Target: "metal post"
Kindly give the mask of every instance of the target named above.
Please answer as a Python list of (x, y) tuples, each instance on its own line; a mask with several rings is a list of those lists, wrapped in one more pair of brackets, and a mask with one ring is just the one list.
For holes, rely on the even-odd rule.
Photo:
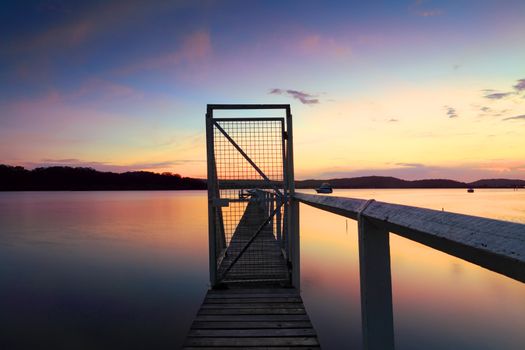
[(389, 231), (374, 225), (363, 216), (359, 216), (358, 223), (359, 255), (360, 273), (361, 303), (362, 329), (365, 350), (388, 349), (394, 349), (394, 340), (393, 317), (391, 282), (389, 239)]
[[(268, 197), (269, 201), (269, 214), (267, 215), (271, 215), (271, 213), (273, 213), (275, 207), (274, 206), (274, 196), (271, 194), (270, 193)], [(272, 229), (272, 231), (274, 234), (276, 230), (275, 229), (274, 223), (275, 221), (273, 217), (272, 217), (270, 222), (269, 225)], [(278, 211), (280, 211), (279, 209)]]
[(210, 283), (213, 288), (217, 282), (217, 249), (216, 226), (215, 213), (216, 209), (213, 205), (213, 195), (215, 192), (215, 163), (213, 147), (214, 142), (213, 133), (213, 111), (209, 104), (207, 107), (206, 120), (206, 128), (207, 170), (208, 202), (208, 212), (209, 258), (209, 263)]
[[(282, 222), (281, 214), (281, 210), (280, 208), (276, 214), (276, 238), (278, 242), (281, 249), (283, 248), (282, 233), (282, 226), (281, 228)], [(279, 207), (281, 203), (281, 199), (277, 196), (275, 196), (276, 204), (277, 207)]]
[(286, 109), (286, 128), (287, 138), (286, 142), (287, 148), (286, 152), (287, 172), (287, 177), (289, 193), (289, 213), (288, 217), (290, 248), (289, 254), (292, 266), (292, 274), (291, 279), (292, 285), (296, 288), (300, 289), (300, 250), (299, 227), (299, 202), (292, 198), (295, 192), (294, 171), (293, 142), (293, 130), (291, 110), (289, 104)]

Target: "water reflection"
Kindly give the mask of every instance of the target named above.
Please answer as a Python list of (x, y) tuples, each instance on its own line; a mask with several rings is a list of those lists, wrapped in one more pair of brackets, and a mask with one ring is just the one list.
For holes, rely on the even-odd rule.
[[(62, 348), (98, 349), (103, 348), (179, 348), (206, 291), (208, 278), (206, 192), (92, 192), (0, 193), (0, 348)], [(525, 285), (397, 236), (391, 234), (391, 249), (395, 334), (397, 349), (432, 349), (455, 348), (486, 349), (523, 349), (525, 342)], [(361, 331), (356, 223), (339, 216), (301, 205), (301, 231), (302, 291), (309, 314), (325, 349), (361, 348)], [(360, 191), (336, 191), (335, 195), (369, 198), (393, 202), (525, 222), (525, 192), (479, 191), (471, 195), (461, 190), (364, 190)]]
[(200, 192), (56, 192), (52, 193), (0, 193), (0, 226), (1, 230), (0, 263), (0, 348), (43, 348), (83, 348), (87, 349), (116, 348), (140, 349), (149, 348), (178, 348), (205, 293), (207, 286), (207, 248), (206, 197)]
[[(396, 349), (435, 349), (456, 348), (479, 349), (522, 349), (525, 343), (525, 335), (522, 331), (525, 327), (525, 286), (521, 283), (395, 235), (390, 234), (395, 336)], [(346, 219), (305, 205), (301, 205), (301, 230), (303, 297), (323, 345), (335, 349), (342, 344), (358, 348), (362, 346), (359, 331), (361, 327), (357, 238), (357, 225), (355, 221), (348, 221), (348, 235), (346, 231)], [(476, 191), (476, 199), (459, 190), (339, 190), (334, 195), (362, 198), (369, 198), (396, 203), (421, 206), (435, 209), (443, 205), (448, 210), (482, 216), (525, 222), (525, 216), (519, 216), (525, 196), (525, 191), (516, 196), (516, 192), (499, 190)], [(342, 324), (349, 325), (347, 334), (342, 331)], [(489, 208), (498, 202), (497, 208), (489, 213)]]

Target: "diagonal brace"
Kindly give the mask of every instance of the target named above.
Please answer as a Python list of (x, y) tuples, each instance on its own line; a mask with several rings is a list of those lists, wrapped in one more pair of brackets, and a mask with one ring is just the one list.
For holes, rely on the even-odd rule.
[(240, 258), (246, 251), (257, 237), (262, 231), (271, 221), (278, 211), (280, 211), (282, 206), (283, 206), (283, 203), (282, 203), (276, 207), (269, 217), (267, 217), (257, 230), (252, 236), (241, 250), (240, 252), (225, 270), (220, 279), (222, 280)]

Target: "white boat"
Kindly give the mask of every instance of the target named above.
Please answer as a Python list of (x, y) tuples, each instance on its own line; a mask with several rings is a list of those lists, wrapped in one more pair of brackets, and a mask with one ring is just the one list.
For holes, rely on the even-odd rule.
[(332, 193), (333, 191), (333, 190), (329, 183), (324, 183), (318, 188), (316, 188), (316, 192), (319, 193)]

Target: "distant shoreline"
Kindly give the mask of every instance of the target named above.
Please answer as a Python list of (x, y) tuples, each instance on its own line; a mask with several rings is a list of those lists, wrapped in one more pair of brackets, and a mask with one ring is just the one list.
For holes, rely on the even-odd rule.
[[(206, 190), (207, 186), (205, 179), (190, 178), (170, 173), (157, 173), (142, 171), (121, 173), (103, 172), (91, 168), (67, 167), (51, 167), (28, 170), (22, 167), (4, 165), (0, 164), (0, 191), (151, 191)], [(393, 177), (381, 176), (364, 176), (351, 178), (299, 180), (295, 182), (297, 189), (313, 189), (319, 187), (322, 183), (327, 182), (335, 189), (423, 189), (500, 188), (525, 188), (525, 180), (517, 179), (484, 179), (471, 182), (463, 182), (447, 179), (405, 180)]]

